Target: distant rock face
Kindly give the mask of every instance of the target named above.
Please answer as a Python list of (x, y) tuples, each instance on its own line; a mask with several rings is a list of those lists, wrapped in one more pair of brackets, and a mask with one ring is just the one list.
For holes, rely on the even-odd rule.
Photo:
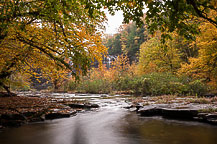
[(48, 88), (48, 87), (52, 86), (52, 83), (48, 82), (48, 80), (44, 78), (40, 78), (39, 82), (38, 80), (35, 79), (37, 78), (32, 77), (31, 80), (31, 88), (38, 90), (43, 90)]

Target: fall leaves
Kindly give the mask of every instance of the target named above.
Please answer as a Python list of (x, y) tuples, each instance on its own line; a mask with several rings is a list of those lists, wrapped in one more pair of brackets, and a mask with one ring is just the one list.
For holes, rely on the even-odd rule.
[(187, 63), (182, 64), (182, 67), (179, 72), (182, 73), (187, 73), (187, 74), (197, 78), (203, 78), (203, 79), (214, 87), (217, 87), (217, 28), (211, 24), (209, 23), (204, 23), (200, 25), (201, 33), (198, 37), (197, 35), (196, 41), (192, 43), (197, 45), (199, 49), (198, 52), (198, 56), (196, 57), (189, 58), (189, 64)]
[(95, 17), (91, 18), (88, 13), (88, 9), (84, 9), (84, 2), (70, 1), (27, 1), (23, 0), (18, 2), (14, 1), (9, 2), (5, 1), (1, 2), (0, 6), (3, 10), (0, 14), (2, 18), (0, 37), (1, 37), (0, 44), (1, 55), (0, 56), (0, 76), (1, 74), (0, 85), (5, 85), (6, 80), (13, 74), (19, 74), (24, 75), (28, 74), (32, 75), (36, 75), (35, 70), (40, 69), (43, 76), (49, 79), (64, 79), (70, 73), (77, 75), (83, 73), (85, 74), (90, 64), (91, 60), (95, 59), (101, 61), (102, 57), (106, 52), (107, 48), (102, 45), (101, 38), (101, 33), (99, 33), (97, 28), (100, 28), (104, 19), (104, 14), (95, 12)]

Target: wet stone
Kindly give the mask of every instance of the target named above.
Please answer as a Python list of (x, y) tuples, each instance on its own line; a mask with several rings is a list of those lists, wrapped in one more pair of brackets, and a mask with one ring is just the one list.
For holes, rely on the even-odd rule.
[(198, 112), (197, 110), (187, 109), (164, 109), (166, 108), (162, 109), (162, 116), (165, 117), (177, 119), (193, 119), (193, 117), (197, 116)]
[(196, 115), (197, 117), (198, 112), (197, 110), (187, 109), (177, 109), (161, 108), (155, 107), (153, 108), (148, 108), (144, 109), (144, 108), (139, 110), (138, 113), (140, 113), (141, 116), (162, 116), (167, 118), (182, 119), (193, 119)]
[(158, 108), (151, 108), (149, 109), (144, 109), (137, 111), (139, 112), (141, 116), (161, 116), (162, 114), (162, 109)]
[(1, 117), (1, 119), (6, 120), (25, 120), (26, 119), (23, 115), (19, 114), (2, 114)]
[(28, 121), (31, 122), (35, 122), (44, 121), (46, 119), (42, 117), (35, 117), (33, 118), (32, 118)]
[(207, 119), (207, 123), (215, 125), (217, 125), (217, 119)]
[(55, 112), (51, 112), (53, 113), (49, 113), (45, 115), (45, 119), (49, 120), (53, 119), (64, 118), (70, 117), (70, 113), (63, 113)]
[(208, 119), (216, 119), (217, 121), (217, 114), (207, 114), (206, 117)]
[(2, 120), (1, 123), (4, 127), (18, 127), (22, 125), (23, 123), (24, 125), (24, 121), (20, 120)]
[(73, 104), (68, 104), (68, 106), (70, 106), (72, 108), (77, 108), (86, 109), (95, 108), (99, 108), (99, 105), (95, 104), (81, 104), (71, 103)]
[(26, 117), (31, 117), (37, 114), (37, 112), (25, 112), (22, 114)]

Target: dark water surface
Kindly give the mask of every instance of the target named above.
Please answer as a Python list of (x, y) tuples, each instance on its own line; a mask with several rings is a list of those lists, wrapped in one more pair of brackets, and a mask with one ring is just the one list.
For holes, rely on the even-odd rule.
[(11, 128), (0, 132), (0, 144), (217, 144), (217, 127), (197, 122), (180, 121), (174, 120), (169, 120), (158, 117), (146, 118), (137, 116), (135, 113), (127, 111), (126, 109), (122, 108), (125, 103), (123, 98), (104, 99), (96, 98), (91, 98), (92, 101), (101, 105), (101, 108), (97, 110), (78, 114), (74, 117), (47, 121), (39, 123), (28, 124), (17, 128)]

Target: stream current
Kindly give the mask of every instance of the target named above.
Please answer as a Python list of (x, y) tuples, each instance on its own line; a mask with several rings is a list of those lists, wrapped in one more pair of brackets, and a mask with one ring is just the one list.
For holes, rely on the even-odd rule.
[(207, 124), (197, 122), (173, 120), (170, 120), (159, 117), (141, 117), (134, 113), (122, 107), (129, 105), (125, 101), (126, 97), (117, 96), (113, 97), (105, 97), (105, 95), (90, 95), (54, 94), (51, 96), (60, 96), (69, 98), (71, 97), (79, 99), (87, 99), (93, 103), (99, 104), (101, 108), (91, 111), (82, 112), (69, 118), (58, 119), (28, 124), (17, 128), (9, 128), (0, 132), (0, 144), (217, 144), (217, 127)]

